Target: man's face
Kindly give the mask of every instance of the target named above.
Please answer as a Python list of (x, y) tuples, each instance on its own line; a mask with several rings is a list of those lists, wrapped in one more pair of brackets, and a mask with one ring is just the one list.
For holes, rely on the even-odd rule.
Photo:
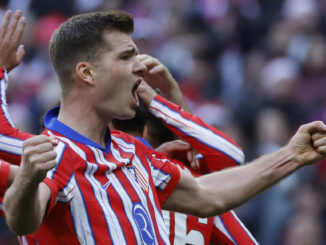
[(116, 31), (114, 32), (104, 34), (104, 37), (110, 48), (110, 50), (104, 52), (98, 60), (96, 65), (95, 74), (95, 82), (96, 84), (94, 93), (96, 110), (103, 116), (110, 119), (116, 118), (119, 119), (129, 119), (135, 116), (135, 109), (139, 104), (138, 97), (136, 91), (138, 86), (141, 81), (141, 76), (146, 70), (145, 65), (138, 60), (137, 56), (138, 52), (136, 46), (128, 34)]

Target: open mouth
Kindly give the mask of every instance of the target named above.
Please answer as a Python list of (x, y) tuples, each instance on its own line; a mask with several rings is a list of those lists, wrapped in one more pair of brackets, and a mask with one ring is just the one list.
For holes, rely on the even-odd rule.
[(139, 105), (139, 101), (137, 93), (137, 90), (142, 80), (140, 79), (139, 78), (133, 87), (132, 90), (132, 94), (135, 102), (137, 106)]
[(137, 90), (137, 89), (139, 86), (141, 82), (141, 79), (138, 79), (134, 86), (133, 85), (132, 93), (135, 94)]

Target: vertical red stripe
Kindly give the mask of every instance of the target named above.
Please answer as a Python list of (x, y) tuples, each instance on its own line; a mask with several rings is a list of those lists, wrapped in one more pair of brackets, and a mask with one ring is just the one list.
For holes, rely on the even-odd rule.
[(246, 245), (255, 244), (255, 243), (251, 238), (247, 232), (241, 225), (233, 215), (231, 212), (228, 212), (220, 216), (226, 227), (232, 236), (239, 245)]

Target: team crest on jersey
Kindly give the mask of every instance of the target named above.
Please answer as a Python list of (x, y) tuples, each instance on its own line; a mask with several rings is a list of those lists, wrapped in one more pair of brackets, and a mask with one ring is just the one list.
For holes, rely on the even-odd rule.
[(149, 188), (148, 186), (148, 182), (145, 177), (142, 173), (140, 169), (136, 166), (131, 163), (129, 163), (126, 167), (128, 171), (133, 177), (136, 181), (141, 187), (144, 191), (148, 192)]
[(135, 202), (133, 208), (133, 217), (136, 223), (144, 245), (151, 245), (155, 244), (155, 239), (154, 232), (151, 221), (147, 212), (145, 208), (141, 203), (137, 202)]

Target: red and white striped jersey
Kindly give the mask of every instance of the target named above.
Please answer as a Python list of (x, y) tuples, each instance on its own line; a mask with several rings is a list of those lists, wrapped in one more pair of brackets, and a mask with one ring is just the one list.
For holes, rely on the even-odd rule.
[[(161, 119), (170, 130), (190, 143), (201, 155), (199, 159), (200, 167), (203, 173), (207, 173), (217, 171), (229, 167), (238, 165), (244, 163), (244, 155), (240, 147), (228, 136), (224, 133), (202, 121), (201, 119), (182, 110), (181, 107), (170, 102), (158, 95), (154, 98), (149, 107), (150, 112), (156, 117)], [(212, 218), (204, 219), (189, 215), (178, 213), (169, 212), (163, 210), (163, 215), (168, 228), (171, 244), (231, 244), (247, 245), (254, 244), (258, 244), (233, 211), (230, 211), (222, 215)], [(194, 176), (199, 176), (199, 173), (194, 171), (189, 167), (178, 161), (173, 161), (178, 167), (189, 172)]]
[(0, 131), (0, 159), (4, 160), (13, 164), (19, 165), (21, 160), (22, 148), (22, 142), (27, 139), (34, 135), (27, 133), (20, 131), (14, 127), (14, 125), (11, 120), (8, 111), (6, 99), (6, 91), (8, 84), (8, 77), (6, 72), (0, 67), (0, 126), (1, 124)]
[(39, 244), (169, 244), (168, 238), (160, 207), (165, 201), (178, 183), (180, 175), (179, 169), (167, 159), (157, 159), (151, 154), (152, 150), (134, 138), (119, 131), (106, 132), (107, 146), (105, 148), (86, 138), (57, 120), (57, 114), (60, 108), (54, 108), (48, 112), (45, 118), (46, 134), (56, 136), (60, 142), (56, 148), (58, 165), (47, 173), (44, 183), (48, 185), (52, 193), (49, 203), (46, 216), (41, 227), (35, 234)]

